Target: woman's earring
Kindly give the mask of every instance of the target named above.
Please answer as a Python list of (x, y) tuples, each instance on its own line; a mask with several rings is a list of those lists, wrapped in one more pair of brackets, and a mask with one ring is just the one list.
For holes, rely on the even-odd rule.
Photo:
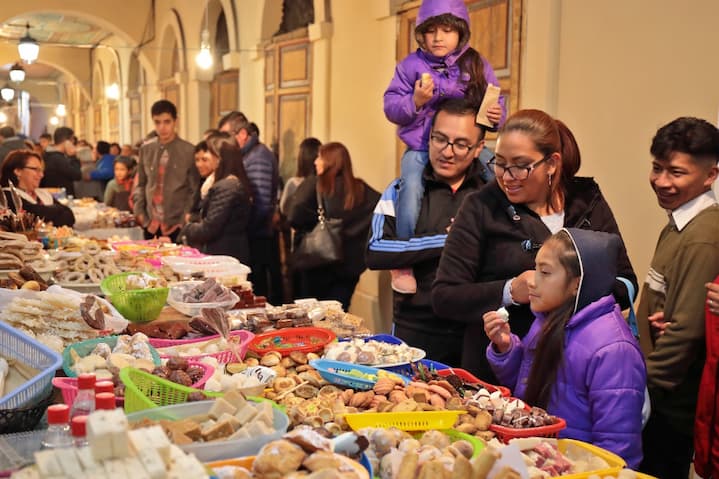
[(552, 185), (552, 178), (553, 174), (549, 174), (548, 177), (548, 182), (550, 189)]

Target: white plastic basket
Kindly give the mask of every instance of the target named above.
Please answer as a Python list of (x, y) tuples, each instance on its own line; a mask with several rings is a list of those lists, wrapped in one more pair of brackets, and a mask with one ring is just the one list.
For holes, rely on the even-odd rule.
[(190, 303), (181, 301), (183, 293), (202, 283), (202, 281), (185, 281), (182, 282), (170, 284), (170, 289), (167, 300), (167, 303), (178, 311), (187, 316), (193, 317), (200, 314), (201, 309), (206, 308), (221, 308), (227, 310), (231, 309), (234, 305), (238, 303), (240, 298), (234, 292), (230, 291), (230, 299), (223, 302), (199, 303)]

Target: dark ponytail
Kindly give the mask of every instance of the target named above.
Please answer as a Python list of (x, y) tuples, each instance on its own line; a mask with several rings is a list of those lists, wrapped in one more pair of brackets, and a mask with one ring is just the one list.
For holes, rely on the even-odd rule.
[[(565, 326), (574, 313), (576, 297), (572, 295), (556, 309), (547, 313), (545, 322), (538, 339), (529, 376), (524, 400), (528, 403), (546, 409), (549, 405), (552, 392), (556, 383), (558, 372), (563, 362), (565, 334)], [(546, 241), (544, 245), (555, 249), (561, 265), (566, 271), (568, 278), (568, 282), (581, 276), (579, 259), (571, 239), (566, 232), (561, 231)]]
[(466, 89), (465, 94), (465, 98), (478, 107), (481, 103), (484, 97), (488, 85), (484, 73), (484, 63), (482, 58), (478, 51), (470, 46), (458, 59), (458, 63), (462, 77), (467, 76), (469, 77), (465, 84)]

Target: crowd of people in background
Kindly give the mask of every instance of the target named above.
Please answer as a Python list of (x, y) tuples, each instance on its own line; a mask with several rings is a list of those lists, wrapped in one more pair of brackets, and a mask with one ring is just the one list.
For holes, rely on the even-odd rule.
[[(561, 435), (595, 443), (620, 455), (633, 467), (658, 477), (687, 478), (691, 460), (705, 477), (719, 477), (716, 376), (719, 303), (719, 206), (711, 189), (719, 171), (719, 129), (701, 119), (682, 117), (660, 128), (651, 142), (650, 184), (670, 221), (661, 233), (643, 289), (636, 318), (650, 326), (650, 340), (642, 355), (636, 326), (626, 322), (621, 310), (632, 310), (639, 284), (611, 209), (594, 179), (579, 176), (581, 151), (569, 126), (543, 111), (525, 109), (508, 116), (502, 98), (483, 103), (490, 84), (497, 83), (489, 62), (469, 46), (469, 19), (463, 0), (423, 0), (415, 32), (419, 48), (399, 63), (384, 98), (386, 114), (407, 146), (400, 176), (380, 194), (354, 174), (352, 154), (343, 143), (307, 138), (298, 146), (296, 174), (283, 183), (276, 154), (261, 141), (259, 128), (240, 111), (231, 111), (195, 145), (177, 136), (177, 108), (165, 99), (151, 105), (153, 132), (137, 146), (78, 140), (71, 128), (61, 126), (35, 143), (19, 137), (11, 127), (0, 127), (1, 183), (11, 208), (23, 208), (56, 225), (73, 225), (72, 211), (40, 187), (60, 189), (67, 197), (94, 196), (112, 207), (133, 212), (147, 239), (162, 238), (192, 246), (204, 253), (233, 256), (249, 266), (255, 293), (276, 304), (303, 297), (337, 300), (348, 310), (361, 273), (368, 268), (391, 271), (394, 300), (393, 333), (439, 362), (468, 369), (486, 381), (511, 387), (514, 395), (569, 420)], [(304, 269), (293, 267), (292, 253), (325, 217), (340, 221), (342, 260)], [(486, 131), (499, 131), (494, 152), (485, 146)]]

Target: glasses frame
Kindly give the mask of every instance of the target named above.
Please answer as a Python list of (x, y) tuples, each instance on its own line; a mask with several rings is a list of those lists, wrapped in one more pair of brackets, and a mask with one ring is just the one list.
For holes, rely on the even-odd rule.
[[(534, 169), (552, 157), (552, 155), (550, 154), (535, 162), (528, 166), (519, 166), (515, 165), (509, 166), (498, 165), (496, 161), (496, 155), (491, 158), (488, 162), (488, 165), (492, 167), (495, 171), (495, 175), (498, 177), (504, 177), (504, 174), (508, 172), (511, 178), (519, 181), (523, 181), (527, 180)], [(527, 175), (523, 178), (519, 178), (512, 172), (512, 168), (518, 171), (527, 170)], [(502, 173), (500, 175), (497, 171), (498, 169), (502, 169)]]
[(28, 169), (36, 172), (43, 173), (44, 173), (45, 169), (41, 167), (24, 166), (22, 169)]
[(458, 153), (455, 149), (456, 142), (449, 141), (449, 139), (438, 133), (432, 132), (430, 134), (430, 143), (433, 142), (437, 135), (441, 135), (443, 137), (443, 141), (446, 141), (446, 144), (441, 148), (436, 145), (432, 145), (436, 148), (441, 152), (445, 150), (449, 145), (454, 155), (463, 158), (467, 156), (471, 151), (482, 143), (482, 140), (472, 145), (464, 145), (460, 143), (461, 146), (467, 146), (467, 151), (463, 153)]

